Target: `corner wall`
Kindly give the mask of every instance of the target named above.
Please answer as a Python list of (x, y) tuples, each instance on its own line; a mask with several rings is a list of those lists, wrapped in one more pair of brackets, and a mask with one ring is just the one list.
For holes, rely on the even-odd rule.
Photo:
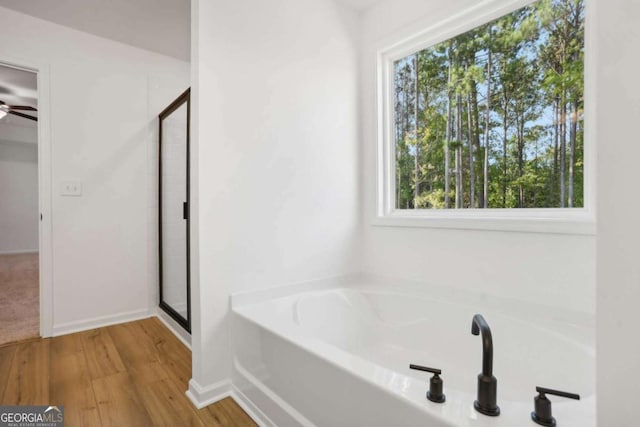
[[(48, 73), (50, 105), (41, 107), (50, 110), (51, 173), (53, 257), (53, 334), (60, 334), (115, 321), (147, 316), (156, 305), (157, 283), (154, 276), (157, 232), (151, 226), (157, 213), (157, 202), (152, 197), (153, 181), (157, 176), (153, 169), (157, 114), (189, 85), (189, 63), (84, 33), (0, 7), (0, 25), (3, 29), (3, 40), (0, 46), (0, 60), (18, 64), (42, 64)], [(60, 192), (63, 181), (81, 181), (83, 193), (81, 197), (62, 197)]]
[(357, 71), (358, 59), (357, 43), (358, 23), (356, 15), (340, 8), (331, 0), (263, 0), (207, 1), (192, 1), (194, 89), (192, 174), (197, 177), (197, 201), (192, 199), (192, 209), (197, 209), (198, 218), (191, 222), (199, 261), (193, 261), (193, 380), (212, 397), (218, 391), (223, 392), (231, 371), (231, 345), (228, 334), (228, 297), (230, 293), (252, 290), (354, 272), (360, 269), (359, 247)]
[(640, 227), (638, 219), (640, 200), (638, 196), (638, 159), (640, 155), (637, 126), (640, 115), (640, 90), (637, 84), (637, 71), (640, 66), (638, 47), (640, 43), (640, 3), (619, 0), (598, 3), (597, 17), (598, 69), (599, 83), (597, 92), (598, 106), (598, 165), (597, 314), (598, 426), (633, 427), (638, 426), (638, 397), (640, 393), (640, 341), (638, 337), (638, 305), (640, 301)]

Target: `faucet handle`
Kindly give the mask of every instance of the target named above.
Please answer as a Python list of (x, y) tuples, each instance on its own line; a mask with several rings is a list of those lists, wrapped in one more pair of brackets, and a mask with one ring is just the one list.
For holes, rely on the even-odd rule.
[(576, 400), (580, 400), (580, 396), (577, 394), (550, 389), (538, 386), (537, 385), (536, 390), (542, 396), (543, 396), (547, 394), (568, 398)]
[(426, 395), (427, 399), (433, 402), (438, 403), (445, 403), (446, 397), (443, 393), (443, 380), (439, 377), (443, 372), (439, 369), (431, 368), (414, 364), (410, 364), (410, 369), (418, 370), (428, 372), (434, 374), (430, 381), (430, 388)]
[(546, 396), (546, 394), (578, 400), (581, 398), (578, 394), (570, 393), (537, 386), (536, 391), (540, 394), (534, 398), (534, 412), (531, 413), (532, 420), (538, 424), (547, 427), (556, 427), (556, 420), (552, 415), (552, 408), (551, 403)]
[(410, 364), (410, 369), (423, 371), (435, 374), (436, 375), (441, 375), (442, 371), (439, 369), (432, 368), (414, 364)]

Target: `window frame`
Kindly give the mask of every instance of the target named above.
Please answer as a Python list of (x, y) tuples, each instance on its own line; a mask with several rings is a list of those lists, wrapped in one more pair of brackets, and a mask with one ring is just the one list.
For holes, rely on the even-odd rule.
[(584, 87), (585, 92), (584, 167), (583, 175), (584, 197), (584, 208), (552, 208), (434, 209), (396, 209), (395, 204), (395, 172), (396, 168), (394, 126), (394, 62), (416, 52), (436, 45), (533, 3), (538, 0), (487, 0), (454, 15), (407, 38), (400, 39), (377, 52), (377, 112), (376, 211), (371, 225), (378, 226), (388, 226), (466, 229), (588, 235), (595, 235), (595, 105), (593, 96), (595, 92), (595, 54), (592, 43), (594, 30), (589, 20), (591, 0), (585, 0), (585, 32)]

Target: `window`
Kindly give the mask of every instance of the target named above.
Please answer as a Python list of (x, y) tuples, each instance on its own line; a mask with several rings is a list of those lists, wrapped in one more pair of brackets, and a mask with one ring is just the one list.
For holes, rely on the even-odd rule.
[(540, 0), (529, 5), (454, 36), (446, 38), (447, 28), (417, 49), (404, 46), (381, 54), (383, 68), (383, 139), (382, 214), (411, 213), (451, 210), (514, 212), (512, 209), (561, 211), (584, 211), (586, 194), (584, 71), (585, 33), (585, 0)]

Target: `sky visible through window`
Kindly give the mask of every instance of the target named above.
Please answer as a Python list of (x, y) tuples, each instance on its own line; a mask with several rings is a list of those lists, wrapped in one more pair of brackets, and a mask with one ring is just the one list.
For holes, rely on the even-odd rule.
[(444, 42), (394, 62), (394, 80), (395, 204), (396, 209), (499, 208), (576, 208), (584, 206), (584, 44), (585, 10), (584, 0), (540, 0), (531, 5)]

